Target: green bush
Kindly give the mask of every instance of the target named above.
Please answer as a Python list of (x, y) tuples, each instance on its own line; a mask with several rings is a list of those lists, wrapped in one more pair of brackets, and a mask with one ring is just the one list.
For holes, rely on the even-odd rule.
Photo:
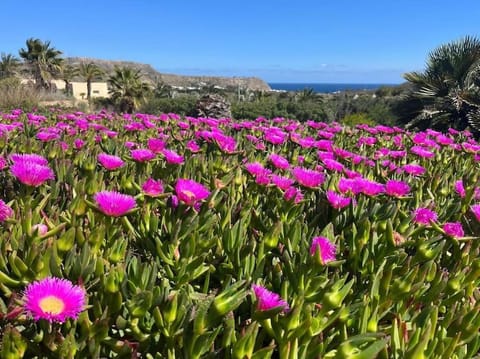
[(191, 116), (195, 115), (195, 108), (197, 100), (197, 97), (188, 95), (181, 95), (175, 98), (156, 98), (154, 97), (147, 100), (138, 110), (139, 112), (156, 114), (163, 113), (174, 113), (182, 115)]
[(32, 109), (37, 106), (42, 99), (42, 94), (33, 87), (33, 86), (21, 84), (19, 79), (15, 78), (5, 78), (0, 80), (0, 110), (5, 111), (17, 108), (21, 108)]

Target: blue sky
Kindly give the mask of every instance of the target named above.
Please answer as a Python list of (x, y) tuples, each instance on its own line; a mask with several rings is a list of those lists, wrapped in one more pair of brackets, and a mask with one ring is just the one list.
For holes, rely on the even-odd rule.
[(30, 37), (48, 40), (66, 56), (90, 57), (113, 60), (126, 60), (148, 63), (161, 72), (196, 75), (258, 76), (269, 82), (401, 83), (404, 72), (423, 69), (428, 52), (442, 44), (469, 35), (479, 36), (480, 2), (471, 0), (308, 0), (222, 0), (169, 0), (84, 0), (75, 2), (55, 0), (2, 0), (2, 24), (0, 32), (0, 51), (16, 54)]

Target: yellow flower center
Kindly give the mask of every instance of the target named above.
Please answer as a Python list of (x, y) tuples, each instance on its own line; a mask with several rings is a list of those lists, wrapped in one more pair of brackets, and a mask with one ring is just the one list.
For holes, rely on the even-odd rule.
[(50, 295), (45, 297), (40, 300), (39, 305), (39, 306), (44, 313), (56, 314), (60, 314), (64, 309), (65, 305), (64, 301), (59, 298), (55, 296)]

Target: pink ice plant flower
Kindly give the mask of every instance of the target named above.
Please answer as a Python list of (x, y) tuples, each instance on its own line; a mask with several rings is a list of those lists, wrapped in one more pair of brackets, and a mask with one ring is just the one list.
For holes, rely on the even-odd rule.
[(293, 199), (294, 204), (298, 204), (299, 203), (304, 199), (304, 195), (301, 190), (293, 186), (291, 186), (285, 191), (284, 195), (284, 199), (287, 201), (292, 201)]
[(193, 153), (195, 153), (199, 152), (201, 148), (200, 147), (196, 142), (195, 140), (191, 140), (187, 142), (186, 147), (189, 150)]
[(77, 319), (80, 312), (85, 309), (86, 299), (86, 293), (84, 288), (72, 284), (69, 280), (52, 277), (47, 278), (31, 283), (27, 287), (24, 294), (24, 308), (28, 315), (32, 317), (36, 321), (43, 319), (53, 322), (63, 323), (68, 319)]
[(55, 178), (53, 170), (47, 165), (40, 164), (37, 160), (32, 161), (28, 159), (16, 159), (10, 168), (12, 175), (16, 177), (20, 182), (28, 186), (37, 187), (41, 185), (47, 181)]
[(271, 180), (274, 185), (283, 190), (287, 190), (294, 182), (294, 180), (289, 178), (274, 174), (271, 176)]
[(210, 195), (210, 191), (203, 185), (193, 180), (181, 178), (177, 180), (175, 187), (175, 191), (178, 198), (180, 200), (189, 206), (194, 206), (196, 203), (205, 199)]
[(40, 165), (47, 166), (48, 164), (48, 160), (42, 156), (37, 154), (20, 154), (14, 153), (9, 156), (10, 160), (14, 163), (21, 162), (28, 162)]
[(142, 190), (145, 195), (152, 197), (157, 197), (163, 193), (164, 189), (162, 181), (158, 180), (159, 181), (152, 179), (154, 178), (149, 178), (142, 186)]
[(121, 158), (115, 155), (111, 155), (104, 153), (100, 153), (97, 157), (98, 163), (99, 161), (101, 165), (108, 170), (115, 170), (122, 167), (125, 163)]
[(463, 198), (464, 198), (466, 194), (465, 187), (464, 189), (463, 181), (461, 180), (459, 180), (455, 182), (454, 187), (456, 191), (462, 199)]
[(0, 200), (0, 223), (5, 221), (13, 216), (13, 211), (11, 207), (6, 204), (3, 200)]
[(326, 197), (331, 206), (336, 209), (341, 209), (349, 205), (351, 201), (351, 198), (342, 196), (342, 195), (331, 190), (326, 191)]
[(126, 214), (133, 209), (136, 205), (136, 201), (134, 197), (129, 195), (120, 193), (115, 191), (102, 191), (95, 193), (94, 198), (100, 211), (108, 216), (114, 217), (118, 217), (122, 216)]
[(471, 210), (478, 222), (479, 221), (480, 223), (480, 204), (475, 204), (470, 207)]
[(150, 138), (152, 139), (148, 139), (147, 143), (148, 149), (155, 153), (161, 153), (165, 148), (166, 147), (166, 143), (162, 140), (157, 138)]
[(255, 294), (257, 301), (257, 310), (261, 311), (265, 311), (281, 307), (283, 312), (287, 312), (290, 309), (288, 303), (284, 300), (276, 293), (270, 291), (264, 287), (259, 285), (253, 284), (252, 288)]
[(164, 149), (162, 152), (168, 164), (180, 164), (184, 163), (184, 157), (172, 150)]
[(389, 180), (386, 182), (385, 189), (385, 193), (390, 196), (397, 197), (402, 197), (406, 195), (410, 192), (410, 186), (406, 183), (403, 181), (393, 180)]
[(273, 153), (271, 154), (270, 154), (268, 158), (271, 163), (278, 169), (287, 169), (291, 166), (290, 165), (287, 159), (284, 157), (280, 155)]
[(413, 222), (419, 224), (426, 225), (430, 225), (432, 221), (433, 222), (437, 221), (438, 218), (437, 213), (429, 209), (424, 207), (416, 208), (413, 212)]
[(320, 259), (323, 265), (336, 259), (336, 246), (328, 239), (324, 237), (320, 236), (312, 238), (312, 243), (310, 247), (310, 256), (314, 256), (318, 251), (320, 255)]
[(451, 237), (463, 237), (464, 235), (464, 231), (462, 226), (460, 222), (448, 222), (443, 224), (442, 229), (444, 230), (445, 234)]
[(261, 163), (257, 162), (252, 162), (250, 163), (246, 163), (245, 166), (246, 170), (254, 177), (258, 176), (263, 174), (265, 170), (264, 166)]
[(422, 175), (426, 172), (425, 168), (419, 165), (415, 164), (406, 164), (401, 167), (401, 170), (411, 175), (418, 176)]
[(156, 154), (152, 151), (148, 149), (135, 149), (131, 150), (131, 156), (135, 161), (140, 162), (147, 162), (155, 158)]
[(325, 176), (323, 173), (313, 170), (300, 167), (295, 167), (292, 171), (292, 173), (298, 183), (304, 187), (313, 188), (321, 186), (325, 180)]

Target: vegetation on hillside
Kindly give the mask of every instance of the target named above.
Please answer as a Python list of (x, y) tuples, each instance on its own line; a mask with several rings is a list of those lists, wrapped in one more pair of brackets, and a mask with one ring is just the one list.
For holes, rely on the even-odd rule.
[[(18, 84), (17, 87), (33, 87), (39, 91), (54, 93), (55, 89), (50, 82), (54, 78), (62, 80), (66, 83), (64, 96), (72, 96), (71, 83), (74, 79), (88, 82), (86, 97), (91, 110), (105, 108), (122, 112), (175, 113), (183, 115), (195, 115), (197, 103), (205, 94), (219, 94), (230, 104), (232, 117), (236, 119), (246, 119), (283, 117), (306, 121), (311, 119), (333, 122), (357, 123), (358, 121), (405, 126), (415, 129), (433, 128), (444, 131), (450, 127), (460, 130), (471, 129), (475, 134), (480, 128), (480, 40), (474, 37), (465, 38), (442, 45), (428, 55), (424, 72), (412, 72), (405, 74), (406, 83), (399, 86), (383, 87), (373, 91), (344, 91), (333, 94), (316, 93), (311, 89), (294, 92), (263, 91), (237, 86), (223, 87), (211, 84), (199, 84), (195, 87), (170, 86), (158, 76), (154, 81), (140, 70), (129, 66), (116, 67), (108, 74), (94, 62), (82, 62), (78, 67), (66, 62), (61, 56), (62, 52), (51, 45), (49, 41), (31, 38), (26, 41), (26, 46), (19, 50), (20, 59), (11, 54), (2, 53), (0, 60), (0, 79), (29, 76), (32, 81), (30, 85)], [(110, 98), (91, 98), (91, 82), (97, 80), (108, 81)], [(0, 109), (8, 110), (12, 104), (11, 97), (0, 96)], [(19, 104), (32, 103), (43, 96), (34, 95), (31, 100), (19, 99)], [(33, 91), (21, 89), (24, 96)]]

